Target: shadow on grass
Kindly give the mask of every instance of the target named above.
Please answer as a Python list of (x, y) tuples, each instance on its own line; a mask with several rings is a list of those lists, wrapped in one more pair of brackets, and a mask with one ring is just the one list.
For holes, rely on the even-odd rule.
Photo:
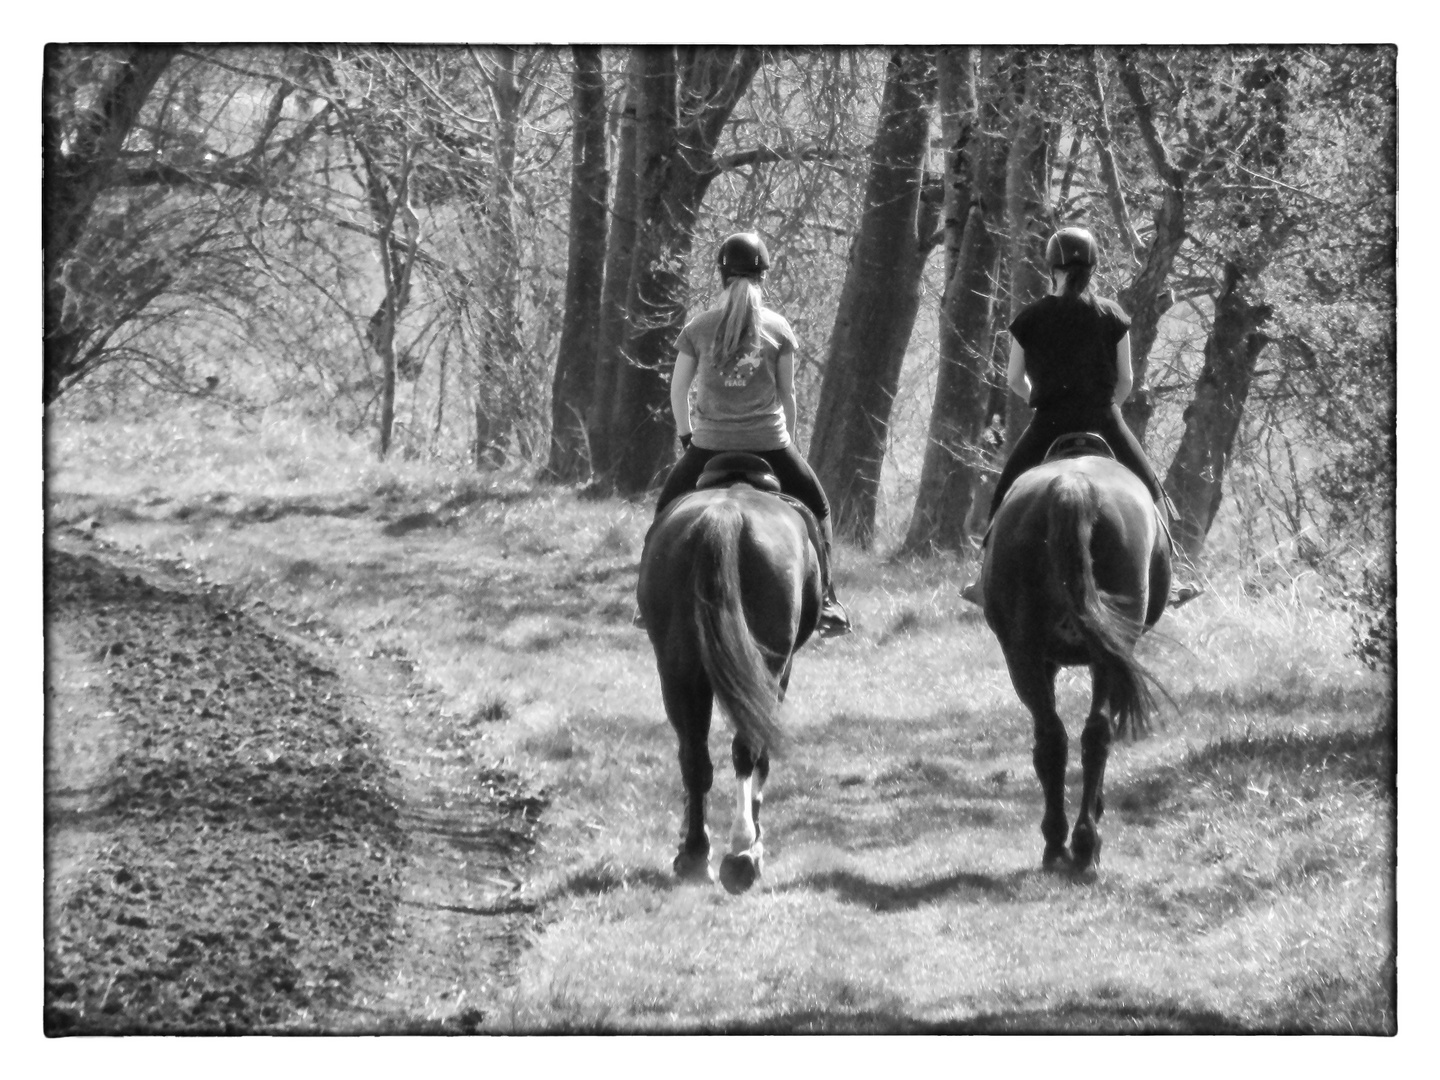
[(1061, 1033), (1092, 1034), (1245, 1034), (1252, 1030), (1218, 1013), (1206, 1010), (1191, 1010), (1168, 1004), (1144, 1005), (1070, 1003), (1046, 1009), (997, 1012), (956, 1021), (924, 1021), (886, 1010), (840, 1014), (803, 1010), (784, 1013), (772, 1018), (708, 1029), (717, 1033), (740, 1034), (821, 1033), (852, 1034), (1038, 1034)]
[(944, 898), (959, 899), (970, 893), (973, 899), (995, 899), (1006, 900), (1015, 898), (1023, 881), (1038, 872), (1031, 870), (1018, 871), (999, 877), (989, 875), (960, 872), (920, 881), (896, 883), (879, 882), (847, 870), (833, 870), (801, 875), (792, 881), (776, 887), (775, 892), (809, 891), (814, 892), (833, 891), (842, 902), (860, 905), (877, 912), (911, 910)]
[(226, 522), (232, 527), (277, 521), (289, 517), (328, 517), (351, 518), (371, 515), (383, 519), (394, 517), (384, 527), (388, 535), (400, 535), (416, 529), (454, 524), (457, 515), (477, 504), (511, 505), (534, 498), (534, 492), (525, 488), (457, 491), (447, 497), (436, 491), (408, 491), (380, 486), (364, 497), (311, 495), (291, 496), (248, 495), (222, 490), (191, 497), (67, 495), (64, 499), (67, 517), (88, 516), (104, 521), (171, 520), (193, 523)]
[[(834, 1012), (817, 1009), (790, 1010), (756, 1020), (663, 1029), (668, 1034), (868, 1034), (876, 1035), (961, 1034), (1225, 1034), (1293, 1033), (1302, 1029), (1248, 1027), (1215, 1011), (1187, 1009), (1171, 1003), (1143, 1004), (1097, 1004), (1073, 1002), (1046, 1009), (1021, 1009), (983, 1014), (963, 1020), (926, 1021), (909, 1016), (900, 1010), (880, 1009)], [(613, 1034), (621, 1029), (609, 1024), (546, 1027), (535, 1034)]]
[(1218, 690), (1195, 689), (1178, 694), (1174, 702), (1182, 714), (1194, 711), (1228, 715), (1240, 712), (1261, 712), (1279, 715), (1316, 710), (1358, 712), (1369, 709), (1380, 710), (1393, 700), (1392, 692), (1376, 687), (1348, 687), (1322, 684), (1313, 688), (1295, 690), (1270, 687), (1226, 687)]
[(1178, 763), (1162, 767), (1126, 783), (1108, 784), (1108, 803), (1126, 814), (1144, 816), (1153, 814), (1195, 785), (1206, 782), (1233, 785), (1258, 772), (1288, 776), (1303, 784), (1306, 779), (1375, 784), (1382, 796), (1393, 796), (1395, 790), (1396, 732), (1392, 723), (1368, 729), (1351, 729), (1310, 734), (1286, 733), (1260, 736), (1246, 735), (1219, 740), (1189, 754)]

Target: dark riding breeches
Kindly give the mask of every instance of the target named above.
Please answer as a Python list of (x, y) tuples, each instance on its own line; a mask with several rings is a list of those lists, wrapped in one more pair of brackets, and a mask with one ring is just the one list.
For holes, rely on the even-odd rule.
[(990, 505), (991, 518), (1011, 486), (1022, 472), (1041, 463), (1054, 440), (1062, 435), (1081, 432), (1095, 432), (1106, 440), (1118, 461), (1143, 480), (1157, 504), (1164, 501), (1163, 489), (1139, 442), (1124, 421), (1118, 405), (1102, 409), (1038, 410), (1018, 440), (1000, 475)]
[[(785, 448), (763, 451), (748, 451), (763, 459), (769, 464), (781, 486), (782, 491), (801, 501), (816, 516), (827, 544), (831, 538), (830, 509), (828, 501), (814, 472), (792, 443)], [(692, 444), (674, 465), (659, 494), (656, 510), (657, 518), (674, 499), (694, 489), (696, 482), (710, 459), (725, 451), (703, 449)]]

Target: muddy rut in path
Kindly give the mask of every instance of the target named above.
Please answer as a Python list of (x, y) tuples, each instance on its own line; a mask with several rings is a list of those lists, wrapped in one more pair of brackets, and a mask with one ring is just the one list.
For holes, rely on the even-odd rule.
[(46, 557), (46, 970), (44, 1028), (50, 1034), (145, 1032), (468, 1031), (480, 1024), (534, 920), (521, 888), (544, 799), (485, 758), (475, 725), (447, 713), (402, 657), (369, 655), (335, 633), (298, 632), (278, 613), (239, 601), (181, 571), (117, 551), (69, 530), (49, 535)]

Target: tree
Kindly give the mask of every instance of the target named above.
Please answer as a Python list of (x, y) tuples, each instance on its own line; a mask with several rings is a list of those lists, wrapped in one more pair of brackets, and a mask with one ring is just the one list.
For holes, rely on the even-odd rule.
[[(44, 182), (41, 195), (44, 213), (45, 337), (43, 393), (46, 404), (97, 365), (113, 332), (140, 313), (170, 282), (166, 271), (148, 260), (137, 263), (126, 241), (123, 212), (110, 220), (117, 228), (90, 230), (103, 197), (115, 186), (121, 160), (150, 94), (180, 49), (173, 46), (128, 46), (111, 53), (80, 57), (52, 46), (46, 48), (43, 141)], [(105, 303), (98, 302), (96, 285), (101, 279), (110, 295)]]
[(1247, 65), (1237, 82), (1240, 89), (1234, 107), (1243, 136), (1229, 141), (1237, 181), (1227, 186), (1229, 233), (1211, 330), (1204, 349), (1204, 362), (1191, 403), (1184, 409), (1185, 428), (1164, 482), (1179, 514), (1173, 533), (1179, 549), (1192, 559), (1199, 554), (1219, 508), (1225, 473), (1261, 351), (1269, 341), (1262, 330), (1273, 314), (1273, 306), (1252, 295), (1255, 282), (1296, 225), (1285, 211), (1279, 187), (1286, 151), (1286, 131), (1290, 102), (1290, 71), (1284, 64), (1262, 54)]
[[(760, 49), (721, 47), (648, 47), (638, 50), (634, 164), (636, 224), (626, 294), (626, 329), (623, 352), (600, 443), (606, 448), (609, 481), (618, 493), (632, 496), (645, 490), (670, 460), (674, 438), (673, 422), (668, 412), (668, 374), (686, 310), (686, 267), (701, 202), (720, 169), (715, 152), (726, 122), (763, 60)], [(630, 237), (611, 235), (622, 244)]]
[(584, 421), (592, 398), (600, 336), (600, 322), (607, 229), (606, 215), (609, 178), (606, 159), (605, 86), (599, 46), (574, 46), (572, 82), (573, 111), (572, 166), (565, 313), (554, 378), (551, 436), (547, 475), (564, 483), (582, 480), (592, 464)]
[[(917, 553), (933, 550), (962, 551), (970, 545), (974, 520), (983, 518), (987, 448), (985, 436), (992, 411), (997, 332), (1002, 306), (1011, 316), (1043, 290), (1044, 274), (1039, 258), (1052, 224), (1049, 205), (1051, 124), (1048, 107), (1048, 73), (1042, 59), (986, 49), (979, 54), (980, 78), (963, 66), (953, 75), (954, 59), (941, 57), (942, 100), (947, 100), (946, 82), (961, 81), (967, 116), (961, 126), (969, 150), (959, 159), (968, 178), (952, 183), (953, 190), (965, 191), (969, 200), (961, 242), (942, 297), (940, 325), (940, 363), (917, 499), (902, 550)], [(1027, 403), (1007, 395), (997, 415), (1005, 416), (1012, 443), (1026, 421)]]
[[(1157, 335), (1160, 320), (1175, 300), (1168, 283), (1179, 251), (1185, 240), (1189, 189), (1196, 171), (1213, 169), (1218, 159), (1204, 157), (1208, 141), (1191, 118), (1182, 151), (1172, 157), (1157, 127), (1155, 103), (1148, 96), (1137, 65), (1136, 53), (1127, 50), (1120, 53), (1120, 80), (1130, 98), (1142, 145), (1159, 180), (1153, 215), (1151, 241), (1141, 248), (1139, 235), (1130, 228), (1130, 216), (1123, 196), (1110, 139), (1110, 124), (1093, 52), (1088, 58), (1088, 70), (1096, 108), (1094, 131), (1108, 199), (1124, 249), (1140, 266), (1118, 296), (1119, 303), (1131, 317), (1131, 355), (1134, 389), (1121, 408), (1127, 423), (1142, 443), (1154, 409), (1147, 380), (1149, 356)], [(1160, 83), (1172, 92), (1164, 114), (1180, 117), (1185, 88), (1170, 76)]]
[(999, 236), (1003, 207), (1005, 142), (994, 124), (993, 103), (977, 100), (977, 66), (982, 64), (992, 75), (996, 57), (968, 47), (941, 49), (938, 59), (938, 83), (943, 144), (946, 148), (945, 207), (946, 282), (941, 301), (938, 374), (916, 501), (902, 551), (923, 554), (935, 549), (958, 550), (964, 542), (973, 494), (984, 466), (980, 445), (989, 394), (990, 343), (1000, 247)]
[(352, 111), (346, 99), (350, 94), (332, 57), (321, 54), (317, 66), (331, 94), (330, 101), (360, 162), (356, 170), (372, 220), (381, 269), (383, 296), (366, 326), (365, 339), (380, 361), (379, 457), (384, 458), (390, 451), (395, 419), (397, 325), (411, 299), (411, 285), (419, 238), (419, 220), (411, 203), (409, 188), (415, 139), (407, 124), (407, 81), (376, 78), (384, 69), (370, 56), (354, 58), (362, 86), (399, 89), (399, 101), (377, 101), (378, 94), (360, 91), (358, 107)]
[(624, 346), (627, 327), (629, 286), (637, 229), (637, 180), (636, 161), (638, 101), (641, 89), (641, 50), (635, 49), (629, 57), (618, 126), (614, 188), (607, 239), (592, 396), (587, 415), (592, 470), (603, 485), (613, 485), (612, 468), (618, 449), (612, 446), (612, 415), (625, 360)]
[[(513, 431), (521, 458), (529, 458), (529, 432), (514, 422), (522, 409), (515, 399), (517, 389), (539, 377), (538, 365), (529, 362), (521, 335), (523, 324), (521, 295), (526, 274), (522, 266), (517, 201), (521, 124), (544, 85), (543, 76), (552, 60), (549, 51), (498, 46), (471, 53), (487, 98), (493, 135), (493, 164), (479, 218), (484, 253), (479, 274), (484, 292), (482, 349), (475, 394), (476, 464), (502, 464), (506, 458), (505, 439)], [(523, 373), (522, 380), (496, 378), (496, 373)], [(526, 398), (534, 391), (524, 389)]]
[(931, 113), (937, 90), (934, 55), (930, 50), (895, 49), (887, 69), (880, 116), (870, 154), (870, 171), (859, 229), (855, 238), (830, 344), (809, 457), (831, 501), (836, 532), (866, 547), (872, 543), (891, 404), (919, 305), (921, 276), (927, 256), (937, 242), (940, 192), (924, 185)]

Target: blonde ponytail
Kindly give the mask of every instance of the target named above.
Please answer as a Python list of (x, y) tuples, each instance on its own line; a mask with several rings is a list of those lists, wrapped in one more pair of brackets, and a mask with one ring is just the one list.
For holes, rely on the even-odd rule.
[(764, 331), (760, 316), (762, 309), (762, 291), (758, 277), (734, 276), (728, 284), (723, 314), (716, 332), (715, 349), (717, 366), (722, 370), (729, 368), (747, 348), (753, 345), (757, 337), (773, 345), (769, 334)]

